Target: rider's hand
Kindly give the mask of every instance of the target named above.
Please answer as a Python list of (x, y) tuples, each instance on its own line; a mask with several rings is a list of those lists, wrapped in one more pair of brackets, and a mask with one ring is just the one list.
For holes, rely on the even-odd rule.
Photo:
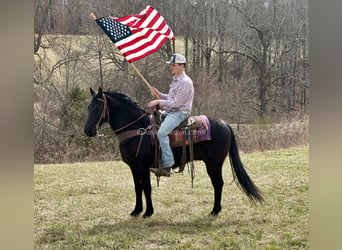
[(151, 86), (150, 91), (151, 95), (157, 98), (160, 98), (160, 93), (156, 88), (152, 87)]

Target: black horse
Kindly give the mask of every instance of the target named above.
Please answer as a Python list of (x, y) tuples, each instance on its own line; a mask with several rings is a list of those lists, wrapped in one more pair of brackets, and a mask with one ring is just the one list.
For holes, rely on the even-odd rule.
[[(221, 210), (221, 195), (224, 182), (222, 176), (222, 169), (223, 163), (228, 153), (233, 174), (237, 184), (253, 203), (257, 201), (261, 203), (264, 199), (261, 193), (247, 174), (240, 159), (236, 141), (232, 128), (222, 120), (216, 120), (209, 118), (212, 136), (212, 140), (199, 142), (193, 145), (193, 156), (194, 160), (204, 160), (207, 172), (214, 188), (214, 206), (210, 215), (217, 215)], [(85, 134), (89, 136), (95, 136), (99, 127), (105, 122), (109, 122), (111, 128), (116, 135), (132, 130), (145, 129), (150, 125), (149, 113), (140, 107), (127, 96), (123, 94), (115, 92), (104, 92), (100, 87), (97, 94), (90, 88), (92, 99), (88, 107), (89, 115), (84, 130)], [(120, 142), (120, 151), (123, 161), (129, 165), (133, 176), (136, 196), (136, 204), (134, 209), (129, 215), (138, 216), (143, 210), (142, 194), (143, 190), (146, 200), (146, 210), (143, 217), (150, 217), (154, 212), (151, 195), (151, 186), (149, 169), (154, 163), (155, 147), (151, 140), (150, 135), (146, 134), (141, 139), (141, 136), (134, 136), (126, 139)], [(175, 166), (179, 166), (181, 159), (181, 152), (180, 147), (173, 148), (175, 162)], [(138, 144), (140, 149), (136, 156)], [(189, 162), (189, 151), (187, 160)]]

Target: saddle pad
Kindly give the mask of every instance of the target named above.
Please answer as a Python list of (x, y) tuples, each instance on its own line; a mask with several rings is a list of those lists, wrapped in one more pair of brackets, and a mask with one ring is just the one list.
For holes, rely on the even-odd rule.
[(210, 140), (212, 139), (211, 134), (210, 123), (206, 115), (200, 115), (196, 116), (190, 117), (196, 120), (197, 124), (198, 125), (193, 128), (192, 129), (190, 125), (190, 129), (182, 128), (172, 131), (169, 135), (170, 143), (171, 147), (175, 147), (183, 145), (185, 140), (189, 140), (190, 135), (191, 137), (191, 142), (194, 143), (202, 141)]

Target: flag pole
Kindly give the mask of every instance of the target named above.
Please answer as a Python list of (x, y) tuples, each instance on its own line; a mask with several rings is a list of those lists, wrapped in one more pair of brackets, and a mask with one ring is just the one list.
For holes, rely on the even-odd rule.
[(148, 82), (143, 76), (133, 63), (129, 63), (133, 68), (136, 72), (142, 79), (149, 89), (153, 88), (152, 87)]
[[(135, 71), (142, 79), (148, 88), (151, 89), (152, 87), (149, 83), (143, 76), (133, 63), (129, 63), (133, 68)], [(90, 13), (90, 15), (95, 21), (96, 17), (94, 13)]]

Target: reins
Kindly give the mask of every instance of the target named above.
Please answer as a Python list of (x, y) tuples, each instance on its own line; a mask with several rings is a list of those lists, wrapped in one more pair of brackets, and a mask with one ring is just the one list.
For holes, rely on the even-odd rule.
[(134, 124), (140, 120), (148, 114), (146, 113), (144, 113), (135, 120), (122, 127), (112, 131), (115, 133), (116, 133)]

